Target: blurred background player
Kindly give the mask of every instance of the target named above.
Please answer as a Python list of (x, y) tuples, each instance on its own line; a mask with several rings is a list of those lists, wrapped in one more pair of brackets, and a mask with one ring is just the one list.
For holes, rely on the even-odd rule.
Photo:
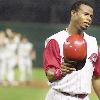
[(14, 33), (16, 32), (14, 32), (10, 29), (6, 29), (6, 32), (5, 30), (8, 40), (6, 43), (7, 48), (9, 49), (12, 54), (11, 58), (9, 60), (9, 67), (8, 74), (9, 72), (8, 77), (8, 81), (11, 83), (9, 84), (16, 85), (16, 82), (14, 78), (15, 76), (15, 68), (17, 64), (17, 51), (18, 45), (20, 41), (20, 37), (19, 37)]
[(12, 29), (8, 28), (7, 29), (6, 27), (5, 32), (8, 38), (8, 41), (11, 40), (15, 41), (13, 42), (16, 43), (17, 46), (20, 41), (21, 35), (22, 34), (15, 32), (13, 32)]
[(21, 39), (20, 43), (18, 47), (18, 65), (20, 73), (20, 83), (22, 83), (22, 84), (27, 82), (31, 82), (32, 80), (32, 59), (35, 58), (35, 52), (33, 56), (33, 46), (31, 42), (30, 42), (26, 36), (22, 36)]
[(7, 74), (7, 56), (6, 58), (7, 51), (5, 43), (5, 33), (2, 31), (0, 31), (0, 83), (3, 84), (5, 83), (5, 74)]
[(6, 42), (5, 42), (7, 38), (6, 37), (4, 32), (0, 32), (0, 70), (1, 68), (0, 73), (0, 75), (1, 79), (0, 77), (1, 83), (5, 85), (5, 84), (12, 85), (14, 81), (14, 70), (13, 69), (15, 64), (13, 64), (13, 57), (15, 57), (14, 51), (13, 53), (7, 46)]

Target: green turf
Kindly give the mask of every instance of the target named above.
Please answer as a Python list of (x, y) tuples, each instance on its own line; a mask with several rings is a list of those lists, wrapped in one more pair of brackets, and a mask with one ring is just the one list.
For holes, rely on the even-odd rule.
[[(0, 100), (44, 100), (45, 97), (48, 90), (48, 89), (43, 88), (42, 90), (42, 88), (30, 87), (0, 87)], [(45, 75), (43, 70), (39, 69), (33, 69), (33, 80), (40, 80), (47, 81), (47, 79)], [(96, 95), (93, 93), (90, 95), (90, 100), (98, 100)], [(18, 70), (16, 70), (17, 74), (16, 72), (16, 78), (17, 76), (16, 80), (19, 76), (19, 74)]]
[(47, 91), (47, 89), (40, 89), (34, 88), (30, 88), (26, 87), (28, 88), (22, 87), (0, 87), (0, 100), (44, 100), (45, 94)]
[[(44, 69), (37, 68), (33, 68), (32, 79), (34, 80), (38, 80), (47, 81), (47, 79), (43, 70)], [(15, 79), (18, 80), (19, 78), (19, 74), (20, 74), (17, 68), (16, 69)]]
[(41, 68), (35, 69), (33, 67), (33, 79), (38, 79), (43, 81), (47, 81), (46, 75), (45, 75), (44, 71), (40, 69)]
[(96, 95), (92, 94), (90, 96), (90, 100), (99, 100)]

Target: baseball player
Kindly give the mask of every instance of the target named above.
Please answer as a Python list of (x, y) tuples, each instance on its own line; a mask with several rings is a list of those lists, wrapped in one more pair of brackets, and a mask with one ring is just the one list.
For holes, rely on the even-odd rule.
[(6, 47), (10, 50), (10, 54), (12, 54), (11, 58), (7, 61), (9, 61), (8, 72), (9, 73), (8, 76), (8, 80), (10, 84), (14, 85), (15, 83), (15, 78), (14, 80), (15, 76), (14, 78), (15, 74), (14, 76), (15, 72), (15, 68), (17, 64), (17, 51), (16, 53), (17, 49), (18, 46), (13, 39), (9, 39), (8, 44), (7, 42)]
[(28, 37), (23, 36), (21, 39), (21, 41), (18, 47), (18, 64), (20, 72), (20, 81), (21, 83), (29, 81), (33, 80), (32, 79), (32, 60), (31, 56), (33, 47), (32, 43), (29, 42), (27, 38)]
[(13, 58), (14, 54), (14, 53), (10, 51), (11, 50), (6, 47), (5, 39), (6, 37), (5, 38), (5, 33), (1, 33), (0, 31), (0, 80), (2, 84), (6, 84), (5, 83), (7, 79), (7, 83), (8, 81), (9, 83), (13, 81), (12, 74), (13, 72), (11, 66), (11, 60), (13, 62), (12, 56)]
[(5, 81), (4, 75), (5, 75), (7, 71), (7, 67), (6, 64), (7, 66), (7, 62), (6, 57), (7, 59), (6, 55), (6, 51), (7, 51), (5, 47), (5, 40), (4, 42), (5, 38), (5, 33), (4, 32), (0, 32), (0, 83), (2, 83), (2, 85)]
[[(83, 31), (85, 30), (91, 25), (93, 16), (93, 9), (91, 5), (84, 1), (77, 1), (77, 2), (73, 4), (71, 10), (70, 9), (71, 18), (70, 22), (67, 28), (53, 35), (46, 39), (45, 44), (45, 46), (43, 56), (43, 60), (44, 68), (46, 75), (48, 79), (48, 82), (51, 87), (45, 99), (46, 100), (89, 100), (89, 98), (88, 96), (91, 92), (91, 80), (93, 79), (93, 84), (97, 94), (100, 100), (100, 96), (98, 93), (100, 92), (97, 88), (98, 85), (96, 84), (97, 78), (92, 78), (94, 76), (98, 76), (92, 72), (98, 73), (95, 70), (97, 66), (95, 66), (95, 63), (97, 59), (98, 53), (98, 47), (97, 42), (95, 37), (90, 36)], [(84, 66), (80, 70), (76, 70), (74, 66), (74, 62), (72, 65), (70, 62), (65, 63), (63, 59), (64, 58), (63, 51), (63, 45), (66, 40), (71, 34), (77, 34), (81, 36), (86, 40), (87, 44), (87, 55), (86, 60)], [(98, 77), (100, 77), (100, 70), (99, 72)], [(100, 80), (98, 80), (99, 82), (100, 82)], [(99, 85), (100, 88), (100, 83)]]
[(12, 30), (8, 28), (5, 30), (7, 37), (6, 46), (10, 51), (11, 55), (12, 54), (11, 58), (7, 61), (9, 61), (8, 72), (9, 73), (8, 76), (8, 80), (11, 85), (17, 85), (17, 81), (15, 81), (15, 68), (17, 64), (17, 51), (20, 40), (20, 34), (12, 31)]

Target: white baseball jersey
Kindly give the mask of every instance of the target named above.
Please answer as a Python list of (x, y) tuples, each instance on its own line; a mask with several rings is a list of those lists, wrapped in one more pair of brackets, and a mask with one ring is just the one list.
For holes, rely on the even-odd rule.
[[(12, 42), (8, 42), (7, 44), (7, 48), (11, 51), (9, 52), (12, 53), (11, 61), (9, 60), (10, 65), (13, 67), (15, 67), (17, 63), (17, 49), (18, 45), (16, 43)], [(9, 65), (9, 67), (10, 67), (10, 66)]]
[[(0, 74), (2, 74), (4, 74), (6, 70), (7, 68), (7, 60), (8, 58), (7, 53), (8, 55), (6, 48), (4, 47), (0, 47)], [(1, 78), (2, 76), (0, 75), (0, 76)], [(3, 77), (4, 77), (5, 76), (3, 76)], [(4, 73), (3, 73), (3, 72), (4, 72)]]
[(20, 43), (18, 47), (18, 55), (19, 57), (30, 58), (31, 54), (32, 48), (33, 47), (31, 43), (27, 42), (29, 43)]
[(9, 62), (13, 59), (12, 58), (14, 55), (8, 48), (4, 46), (5, 47), (0, 48), (0, 78), (1, 80), (5, 80), (5, 73), (9, 82), (9, 74), (11, 74), (11, 72), (9, 72), (9, 69), (11, 69), (10, 66), (11, 68), (11, 63)]
[[(20, 43), (18, 49), (18, 61), (19, 59), (18, 63), (20, 72), (20, 81), (30, 81), (32, 78), (32, 58), (31, 60), (32, 46), (33, 46), (32, 43), (28, 42), (26, 43)], [(27, 76), (26, 77), (26, 75), (27, 75)]]
[[(70, 74), (68, 74), (63, 78), (62, 79), (51, 83), (49, 81), (49, 84), (52, 88), (60, 91), (69, 93), (74, 94), (86, 94), (91, 92), (91, 81), (94, 69), (93, 64), (90, 58), (95, 54), (98, 54), (98, 49), (97, 42), (95, 38), (96, 37), (94, 37), (87, 35), (84, 31), (84, 39), (86, 40), (87, 44), (87, 55), (86, 62), (84, 66), (81, 70), (75, 71), (74, 71)], [(45, 42), (45, 47), (46, 47), (48, 42), (52, 39), (56, 40), (59, 46), (60, 50), (61, 62), (63, 62), (63, 45), (66, 40), (67, 39), (69, 35), (68, 32), (67, 33), (64, 29), (63, 31), (61, 31), (55, 34), (48, 38)]]

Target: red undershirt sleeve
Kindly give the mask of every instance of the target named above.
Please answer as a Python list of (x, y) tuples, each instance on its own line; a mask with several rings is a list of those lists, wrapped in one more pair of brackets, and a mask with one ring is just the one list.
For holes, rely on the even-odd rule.
[(56, 69), (60, 69), (61, 63), (60, 49), (58, 44), (56, 40), (52, 39), (47, 43), (47, 44), (45, 48), (44, 47), (43, 58), (43, 64), (45, 72), (50, 68), (52, 68), (52, 67)]
[(93, 72), (94, 76), (100, 77), (100, 51), (98, 54), (97, 62), (95, 63), (95, 67), (94, 72), (94, 74)]

